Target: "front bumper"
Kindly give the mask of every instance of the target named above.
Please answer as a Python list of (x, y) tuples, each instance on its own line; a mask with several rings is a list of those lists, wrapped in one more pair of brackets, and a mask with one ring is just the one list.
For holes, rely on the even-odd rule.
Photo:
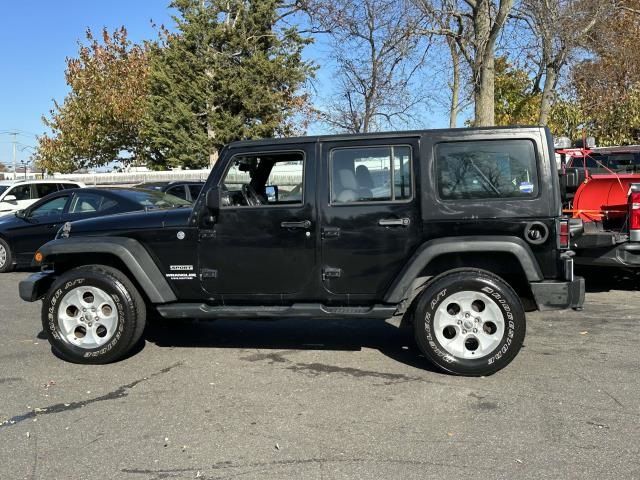
[(47, 292), (56, 278), (56, 275), (51, 271), (44, 271), (42, 272), (34, 273), (19, 283), (19, 294), (22, 299), (28, 302), (33, 302), (42, 298)]

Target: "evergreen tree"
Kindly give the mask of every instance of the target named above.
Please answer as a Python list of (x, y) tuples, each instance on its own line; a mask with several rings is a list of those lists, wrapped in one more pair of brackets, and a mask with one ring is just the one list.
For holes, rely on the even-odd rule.
[(300, 90), (313, 71), (313, 67), (302, 59), (302, 50), (309, 40), (302, 37), (295, 28), (280, 28), (278, 21), (282, 0), (175, 0), (172, 5), (177, 11), (177, 34), (164, 33), (164, 45), (154, 50), (151, 56), (150, 90), (148, 111), (144, 131), (145, 138), (150, 146), (148, 151), (150, 164), (158, 167), (183, 165), (189, 167), (207, 166), (214, 158), (221, 146), (233, 140), (261, 138), (294, 133), (297, 126), (290, 120), (307, 106), (307, 98)]

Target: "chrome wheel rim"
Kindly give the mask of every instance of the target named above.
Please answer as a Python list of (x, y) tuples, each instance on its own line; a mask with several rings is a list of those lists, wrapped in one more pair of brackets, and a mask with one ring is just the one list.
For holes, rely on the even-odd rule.
[(72, 345), (85, 349), (95, 349), (105, 344), (115, 335), (119, 320), (115, 303), (109, 294), (100, 288), (89, 286), (75, 288), (66, 293), (59, 303), (58, 312), (58, 326), (63, 340)]
[(0, 268), (2, 268), (5, 266), (7, 259), (7, 252), (5, 247), (3, 246), (5, 245), (0, 245)]
[(461, 291), (448, 296), (440, 305), (434, 315), (434, 327), (435, 337), (446, 352), (456, 358), (465, 359), (479, 359), (487, 356), (495, 350), (501, 342), (505, 331), (504, 317), (500, 308), (488, 295), (475, 291)]

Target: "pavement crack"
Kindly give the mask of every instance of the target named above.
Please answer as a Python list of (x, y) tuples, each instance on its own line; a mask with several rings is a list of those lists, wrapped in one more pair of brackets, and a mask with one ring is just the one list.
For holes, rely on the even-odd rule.
[(59, 403), (45, 407), (37, 408), (16, 416), (12, 417), (0, 424), (0, 430), (30, 419), (44, 415), (55, 414), (67, 411), (75, 410), (86, 406), (95, 403), (122, 398), (128, 396), (130, 390), (139, 384), (166, 373), (175, 368), (183, 365), (183, 362), (178, 362), (147, 376), (124, 385), (123, 385), (112, 391), (103, 395), (85, 400), (67, 403)]
[(574, 370), (573, 374), (587, 383), (593, 385), (597, 388), (599, 392), (603, 393), (612, 400), (620, 407), (625, 408), (625, 406), (614, 396), (604, 388), (602, 386), (586, 377), (575, 371)]
[[(155, 469), (125, 468), (120, 471), (124, 474), (140, 475), (149, 480), (161, 480), (178, 477), (182, 478), (185, 473), (197, 473), (199, 478), (209, 480), (220, 480), (244, 476), (257, 473), (261, 474), (277, 468), (285, 467), (294, 467), (304, 465), (318, 465), (323, 476), (322, 468), (332, 464), (391, 464), (424, 467), (449, 467), (464, 470), (470, 468), (470, 465), (464, 464), (418, 460), (411, 459), (365, 458), (333, 457), (335, 458), (314, 458), (288, 459), (239, 463), (228, 461), (214, 463), (206, 466), (183, 468)], [(222, 472), (222, 476), (208, 476), (215, 472)], [(482, 470), (489, 470), (489, 468), (474, 466)], [(209, 475), (203, 474), (208, 471)]]

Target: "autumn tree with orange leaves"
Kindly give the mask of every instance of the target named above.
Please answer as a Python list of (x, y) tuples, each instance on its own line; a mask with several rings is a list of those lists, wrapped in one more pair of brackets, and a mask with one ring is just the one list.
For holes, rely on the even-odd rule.
[(148, 84), (148, 49), (146, 45), (133, 44), (129, 39), (126, 28), (122, 27), (112, 32), (103, 30), (98, 38), (90, 29), (86, 33), (86, 43), (80, 43), (77, 58), (67, 58), (65, 76), (70, 91), (62, 104), (54, 101), (54, 108), (42, 119), (51, 132), (40, 137), (36, 157), (38, 166), (52, 171), (69, 172), (82, 168), (104, 165), (116, 160), (126, 163), (143, 156), (144, 146), (140, 131), (144, 115)]

